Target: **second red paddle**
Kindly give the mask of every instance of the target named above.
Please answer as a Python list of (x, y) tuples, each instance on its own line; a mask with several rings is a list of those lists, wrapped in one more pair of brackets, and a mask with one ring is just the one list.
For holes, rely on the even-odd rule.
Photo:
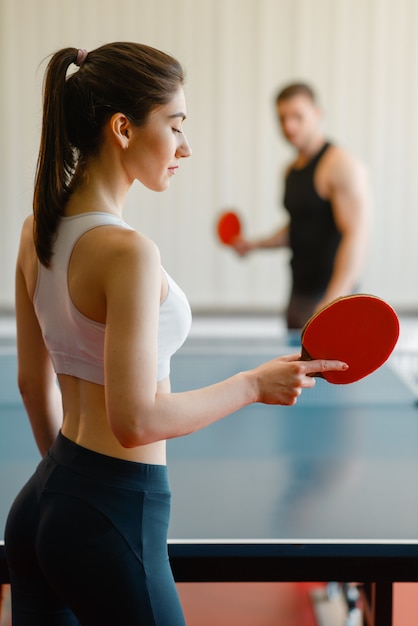
[(239, 217), (236, 213), (232, 211), (228, 211), (221, 214), (218, 220), (217, 225), (217, 231), (218, 237), (221, 242), (226, 245), (232, 245), (233, 241), (241, 234), (241, 223)]

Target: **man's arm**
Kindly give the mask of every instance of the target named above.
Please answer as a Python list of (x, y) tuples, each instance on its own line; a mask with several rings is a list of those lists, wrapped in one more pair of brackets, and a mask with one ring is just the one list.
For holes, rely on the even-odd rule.
[(327, 166), (328, 170), (329, 199), (331, 203), (336, 225), (341, 234), (341, 239), (334, 262), (333, 272), (322, 301), (318, 308), (338, 297), (352, 293), (358, 284), (365, 259), (370, 228), (371, 212), (371, 198), (367, 173), (364, 165), (342, 150), (337, 148)]
[(239, 255), (244, 256), (250, 252), (257, 249), (268, 249), (289, 246), (288, 225), (286, 225), (273, 232), (273, 233), (263, 238), (250, 240), (240, 236), (233, 240), (233, 247)]

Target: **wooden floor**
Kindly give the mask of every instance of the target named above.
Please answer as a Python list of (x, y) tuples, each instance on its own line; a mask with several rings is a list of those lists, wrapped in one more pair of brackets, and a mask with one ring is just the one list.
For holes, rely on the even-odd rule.
[[(319, 583), (231, 583), (229, 584), (182, 584), (178, 586), (188, 626), (269, 626), (319, 626), (315, 618), (312, 601), (312, 591), (318, 587)], [(394, 589), (393, 626), (418, 626), (418, 583), (396, 583)], [(340, 622), (331, 619), (325, 626), (345, 626), (345, 619)], [(342, 615), (340, 610), (337, 614)]]
[(309, 593), (312, 585), (305, 583), (296, 584), (288, 583), (270, 583), (186, 584), (178, 584), (179, 592), (186, 618), (187, 626), (255, 626), (317, 626)]
[[(181, 583), (178, 587), (188, 626), (318, 626), (314, 613), (311, 597), (314, 590), (318, 588), (319, 583), (239, 583), (217, 584), (189, 584)], [(394, 615), (393, 626), (416, 626), (418, 622), (418, 583), (404, 583), (394, 585)], [(0, 620), (0, 626), (11, 626), (9, 588), (6, 586), (3, 614)], [(345, 626), (344, 622), (338, 623), (334, 620), (328, 626)]]

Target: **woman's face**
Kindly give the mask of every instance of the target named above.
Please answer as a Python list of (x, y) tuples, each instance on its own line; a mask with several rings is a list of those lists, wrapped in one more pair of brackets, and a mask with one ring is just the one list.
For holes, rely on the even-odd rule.
[(127, 150), (125, 163), (128, 174), (132, 180), (137, 179), (148, 188), (155, 191), (163, 191), (168, 188), (171, 178), (175, 175), (181, 159), (191, 155), (191, 149), (183, 130), (183, 123), (186, 116), (186, 104), (183, 89), (179, 88), (168, 104), (155, 108), (149, 115), (145, 124), (139, 127), (131, 126), (132, 137)]

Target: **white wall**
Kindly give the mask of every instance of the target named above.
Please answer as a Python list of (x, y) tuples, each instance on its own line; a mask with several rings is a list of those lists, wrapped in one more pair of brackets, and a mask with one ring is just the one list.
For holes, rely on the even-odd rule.
[(329, 136), (351, 150), (369, 165), (375, 199), (374, 235), (362, 289), (386, 298), (401, 311), (418, 310), (418, 208), (418, 2), (414, 0), (201, 0), (11, 0), (0, 0), (0, 195), (0, 308), (12, 307), (15, 258), (21, 221), (31, 209), (32, 187), (40, 127), (41, 87), (45, 63), (42, 59), (59, 47), (72, 46), (90, 49), (110, 40), (135, 40), (159, 47), (177, 56), (187, 68), (188, 119), (185, 128), (194, 152), (192, 158), (184, 162), (169, 191), (158, 195), (135, 185), (129, 196), (125, 218), (158, 242), (166, 268), (186, 290), (194, 309), (224, 309), (281, 310), (286, 301), (288, 284), (287, 251), (264, 252), (242, 261), (215, 242), (213, 221), (223, 206), (239, 206), (250, 232), (262, 234), (286, 218), (281, 206), (282, 184), (280, 175), (290, 154), (279, 133), (274, 114), (273, 98), (278, 87), (293, 79), (309, 80), (317, 88), (325, 114), (325, 128)]

